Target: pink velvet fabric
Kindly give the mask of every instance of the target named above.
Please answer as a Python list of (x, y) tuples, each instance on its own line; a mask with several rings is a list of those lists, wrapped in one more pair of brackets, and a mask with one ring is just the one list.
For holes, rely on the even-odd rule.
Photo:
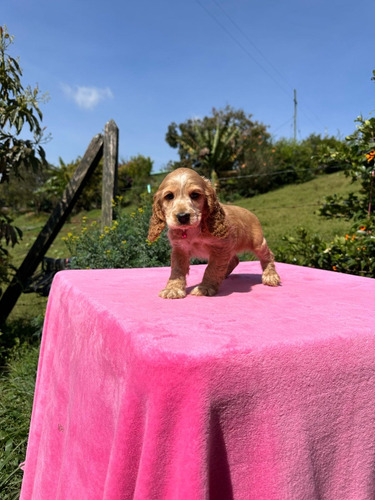
[[(215, 297), (189, 297), (179, 300), (163, 300), (157, 296), (169, 276), (169, 268), (117, 270), (62, 271), (55, 277), (47, 309), (21, 497), (22, 500), (129, 500), (209, 499), (298, 500), (373, 500), (375, 496), (375, 327), (374, 316), (375, 280), (282, 264), (277, 265), (283, 284), (277, 288), (262, 286), (259, 262), (240, 263)], [(200, 281), (205, 266), (192, 266), (189, 278), (189, 289)]]

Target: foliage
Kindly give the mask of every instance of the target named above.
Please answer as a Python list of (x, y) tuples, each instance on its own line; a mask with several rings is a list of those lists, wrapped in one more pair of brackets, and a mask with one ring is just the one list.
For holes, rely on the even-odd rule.
[[(20, 179), (22, 168), (36, 171), (46, 164), (45, 155), (41, 142), (43, 135), (43, 130), (40, 124), (42, 114), (39, 108), (39, 102), (44, 99), (40, 97), (38, 86), (31, 90), (31, 87), (24, 88), (21, 83), (22, 72), (17, 60), (10, 56), (9, 48), (13, 41), (5, 26), (0, 28), (0, 184), (8, 181), (11, 174)], [(9, 254), (5, 246), (17, 244), (22, 233), (12, 226), (12, 219), (1, 210), (0, 217), (0, 286), (7, 279), (10, 268), (10, 261)], [(20, 135), (27, 123), (33, 139), (21, 139)]]
[(180, 161), (173, 163), (172, 168), (184, 166), (194, 168), (207, 177), (217, 177), (217, 186), (225, 199), (233, 201), (241, 197), (248, 197), (274, 189), (286, 184), (311, 180), (319, 171), (319, 165), (316, 156), (321, 149), (336, 146), (340, 141), (332, 137), (324, 137), (314, 134), (300, 142), (284, 139), (272, 141), (265, 125), (252, 121), (251, 116), (240, 110), (235, 110), (228, 106), (222, 110), (213, 109), (211, 116), (200, 119), (190, 119), (179, 125), (173, 123), (169, 126), (166, 139), (170, 146), (178, 149)]
[(212, 116), (205, 116), (204, 118), (190, 119), (178, 125), (174, 123), (170, 124), (166, 136), (166, 141), (173, 148), (177, 149), (180, 159), (173, 167), (188, 167), (195, 168), (206, 177), (210, 177), (213, 171), (221, 178), (224, 172), (237, 171), (245, 162), (245, 151), (268, 141), (270, 136), (266, 130), (266, 126), (250, 119), (252, 115), (247, 115), (241, 110), (235, 110), (228, 106), (221, 110), (212, 109)]
[[(320, 164), (317, 160), (317, 155), (320, 151), (329, 147), (334, 147), (340, 145), (341, 141), (333, 137), (322, 137), (318, 134), (313, 134), (299, 142), (293, 140), (281, 139), (274, 144), (275, 152), (273, 160), (275, 171), (279, 178), (279, 183), (284, 184), (299, 182), (305, 182), (311, 180), (319, 171)], [(339, 170), (339, 168), (324, 169), (326, 173), (330, 173)]]
[[(12, 225), (12, 219), (4, 212), (0, 214), (0, 284), (9, 282), (9, 275), (13, 267), (11, 263), (11, 258), (7, 248), (2, 244), (3, 240), (7, 246), (10, 245), (14, 246), (19, 240), (22, 236), (22, 232), (19, 228)], [(2, 291), (0, 287), (0, 297), (2, 293)]]
[(56, 201), (56, 194), (50, 190), (50, 179), (54, 174), (55, 167), (49, 165), (41, 170), (34, 172), (22, 166), (19, 169), (20, 178), (10, 177), (8, 182), (0, 185), (0, 204), (12, 213), (19, 212), (32, 211), (39, 213), (42, 211), (50, 212)]
[[(75, 160), (66, 164), (60, 157), (58, 167), (50, 165), (42, 174), (37, 176), (26, 186), (22, 186), (25, 191), (24, 196), (20, 196), (21, 192), (16, 200), (23, 201), (23, 206), (28, 206), (37, 212), (44, 211), (50, 212), (60, 199), (64, 191), (74, 174), (81, 161), (80, 156)], [(118, 187), (120, 192), (128, 194), (131, 189), (131, 195), (127, 195), (127, 201), (139, 202), (141, 193), (145, 192), (146, 187), (152, 167), (152, 160), (139, 154), (137, 157), (132, 157), (128, 162), (124, 162), (119, 166), (118, 173)], [(85, 188), (78, 199), (74, 207), (74, 214), (83, 210), (88, 211), (94, 208), (100, 208), (102, 195), (102, 178), (103, 160), (100, 160), (99, 164), (92, 174)], [(9, 190), (3, 198), (12, 202), (12, 207), (14, 207), (15, 200), (10, 198)], [(12, 188), (12, 182), (10, 184)]]
[(162, 234), (158, 240), (152, 243), (147, 240), (148, 229), (151, 212), (151, 204), (147, 203), (143, 208), (139, 208), (130, 214), (123, 214), (114, 221), (111, 227), (105, 227), (102, 232), (95, 222), (88, 227), (84, 218), (80, 236), (69, 233), (65, 240), (72, 257), (72, 267), (97, 269), (104, 268), (121, 268), (154, 267), (168, 265), (170, 261), (170, 247), (166, 235)]
[[(78, 199), (74, 207), (74, 212), (77, 213), (83, 210), (89, 210), (101, 207), (102, 187), (102, 180), (103, 160), (101, 159), (97, 167), (92, 174), (87, 184)], [(78, 157), (77, 159), (67, 164), (59, 157), (59, 166), (54, 169), (54, 175), (49, 179), (50, 188), (50, 192), (56, 193), (56, 201), (59, 201), (65, 189), (72, 178), (81, 161), (81, 157)]]
[(328, 243), (318, 234), (309, 234), (307, 230), (303, 228), (299, 228), (295, 236), (287, 236), (283, 238), (286, 245), (277, 252), (276, 258), (281, 261), (308, 267), (312, 267), (345, 273), (371, 277), (375, 277), (375, 238), (374, 225), (353, 226), (352, 232), (343, 236), (336, 236), (332, 242)]
[(150, 177), (153, 165), (153, 161), (148, 157), (141, 155), (131, 157), (128, 161), (122, 161), (118, 169), (118, 193), (123, 196), (125, 203), (140, 203), (142, 195), (146, 192), (146, 188), (150, 181)]
[(317, 152), (328, 146), (332, 146), (341, 142), (332, 137), (323, 137), (312, 133), (310, 136), (299, 142), (282, 138), (272, 143), (263, 144), (261, 137), (257, 145), (245, 150), (245, 161), (237, 175), (230, 178), (220, 180), (220, 190), (225, 199), (232, 201), (242, 197), (249, 197), (275, 189), (287, 184), (306, 182), (312, 179), (322, 172), (316, 156)]
[(344, 169), (347, 176), (354, 182), (360, 181), (361, 189), (359, 194), (350, 193), (347, 197), (328, 196), (321, 210), (321, 214), (328, 217), (334, 216), (360, 219), (367, 215), (373, 215), (375, 203), (373, 203), (374, 196), (373, 191), (375, 187), (374, 184), (375, 168), (374, 164), (375, 152), (375, 118), (364, 119), (361, 115), (355, 120), (358, 124), (354, 133), (346, 137), (345, 142), (339, 145), (335, 148), (327, 148), (320, 154), (320, 161), (328, 166), (337, 165)]
[[(6, 27), (0, 27), (0, 142), (1, 146), (0, 153), (0, 183), (7, 180), (12, 169), (16, 177), (22, 164), (35, 171), (46, 163), (44, 150), (41, 145), (43, 130), (40, 124), (42, 114), (39, 108), (39, 102), (45, 99), (45, 96), (40, 97), (39, 88), (23, 87), (21, 83), (22, 71), (17, 60), (10, 56), (8, 52), (9, 47), (13, 41), (13, 37), (9, 35)], [(33, 135), (33, 139), (20, 139), (19, 137), (24, 128), (24, 124), (28, 124), (30, 131)]]

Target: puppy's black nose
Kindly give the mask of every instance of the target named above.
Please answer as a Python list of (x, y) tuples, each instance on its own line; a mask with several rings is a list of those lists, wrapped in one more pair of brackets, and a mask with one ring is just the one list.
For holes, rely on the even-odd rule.
[(188, 213), (178, 213), (177, 216), (177, 218), (180, 224), (183, 225), (189, 224), (190, 220), (190, 214)]

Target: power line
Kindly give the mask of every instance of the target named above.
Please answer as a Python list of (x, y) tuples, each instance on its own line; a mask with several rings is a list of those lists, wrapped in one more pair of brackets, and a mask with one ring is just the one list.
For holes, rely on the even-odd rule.
[[(277, 176), (283, 174), (305, 172), (312, 172), (323, 171), (327, 169), (333, 170), (331, 169), (341, 170), (340, 166), (322, 166), (324, 165), (314, 168), (298, 168), (298, 172), (294, 169), (290, 169), (280, 170), (272, 172), (267, 172), (250, 174), (240, 175), (236, 175), (225, 177), (221, 177), (218, 179), (219, 183), (227, 183), (231, 181), (235, 181), (240, 179), (253, 178), (268, 177)], [(125, 188), (119, 189), (119, 192), (122, 193), (128, 192), (134, 189), (139, 189), (143, 186), (133, 186)], [(147, 185), (145, 185), (145, 189), (147, 189)]]
[(241, 27), (234, 20), (222, 7), (217, 0), (212, 0), (225, 16), (239, 32), (252, 46), (258, 53), (265, 62), (272, 68), (274, 72), (278, 74), (281, 79), (292, 89), (294, 88), (285, 77), (273, 64), (264, 54), (255, 43)]
[[(272, 79), (275, 84), (291, 99), (291, 91), (293, 88), (284, 75), (280, 72), (236, 22), (222, 7), (217, 0), (212, 0), (215, 5), (219, 8), (222, 13), (230, 22), (235, 28), (258, 53), (261, 57), (272, 69), (286, 84), (289, 88), (289, 90), (276, 79), (253, 55), (213, 13), (199, 0), (195, 0), (198, 4), (206, 13), (242, 50), (251, 60), (257, 64), (268, 77)], [(314, 121), (321, 126), (323, 125), (319, 118), (310, 110), (302, 104), (302, 112), (309, 121)], [(293, 135), (296, 139), (296, 130)]]
[(338, 167), (330, 166), (320, 166), (315, 168), (298, 168), (298, 170), (293, 169), (277, 170), (279, 171), (270, 172), (258, 173), (242, 175), (238, 175), (227, 177), (220, 177), (218, 182), (233, 180), (249, 178), (278, 176), (277, 175), (289, 173), (310, 172), (323, 171), (326, 169), (330, 169), (330, 170), (334, 169), (341, 170), (341, 167), (337, 166)]
[(290, 98), (290, 92), (277, 80), (274, 77), (251, 53), (227, 28), (207, 7), (199, 0), (195, 0), (205, 12), (213, 19), (230, 38), (244, 51), (246, 55), (256, 63), (268, 77), (272, 79), (277, 86)]
[(290, 117), (290, 118), (277, 127), (273, 129), (273, 133), (277, 132), (277, 131), (285, 126), (285, 125), (290, 124), (293, 122), (293, 117)]

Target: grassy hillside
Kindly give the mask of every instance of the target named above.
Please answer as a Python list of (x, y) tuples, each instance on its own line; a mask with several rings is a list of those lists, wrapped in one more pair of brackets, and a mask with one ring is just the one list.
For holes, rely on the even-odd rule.
[(254, 212), (259, 218), (263, 226), (265, 235), (271, 247), (275, 250), (279, 246), (282, 236), (293, 234), (297, 228), (302, 226), (314, 233), (320, 234), (323, 238), (329, 241), (336, 235), (345, 234), (350, 225), (348, 221), (340, 219), (326, 219), (318, 215), (318, 210), (324, 201), (325, 196), (336, 194), (345, 195), (351, 191), (356, 192), (360, 187), (351, 183), (345, 176), (343, 171), (335, 174), (322, 176), (304, 184), (290, 185), (274, 191), (248, 199), (241, 200), (235, 203)]

